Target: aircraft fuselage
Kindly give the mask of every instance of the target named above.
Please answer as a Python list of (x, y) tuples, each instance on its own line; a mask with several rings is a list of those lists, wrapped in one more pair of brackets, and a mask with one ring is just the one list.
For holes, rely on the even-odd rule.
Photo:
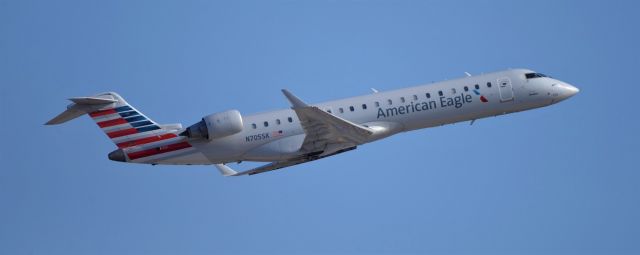
[[(548, 77), (526, 77), (525, 74), (537, 74), (531, 70), (515, 69), (467, 77), (424, 85), (325, 102), (311, 105), (341, 118), (379, 131), (372, 136), (365, 142), (370, 142), (402, 132), (444, 125), (464, 121), (468, 121), (547, 106), (561, 101), (577, 93), (578, 89), (564, 82)], [(244, 115), (242, 132), (210, 141), (189, 141), (195, 149), (167, 157), (140, 160), (139, 163), (172, 164), (207, 164), (243, 161), (278, 161), (300, 156), (299, 148), (305, 138), (305, 133), (295, 112), (291, 108), (250, 115)]]

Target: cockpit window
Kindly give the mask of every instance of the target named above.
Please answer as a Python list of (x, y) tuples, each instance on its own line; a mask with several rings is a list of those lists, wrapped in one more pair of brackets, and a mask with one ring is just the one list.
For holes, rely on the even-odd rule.
[(531, 79), (535, 78), (548, 77), (548, 76), (541, 73), (527, 73), (525, 74), (526, 78), (527, 79)]

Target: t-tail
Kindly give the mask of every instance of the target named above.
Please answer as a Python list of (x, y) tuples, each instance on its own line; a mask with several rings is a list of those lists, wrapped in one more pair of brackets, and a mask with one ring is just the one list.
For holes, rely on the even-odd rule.
[(67, 110), (45, 123), (47, 125), (54, 125), (63, 123), (83, 115), (88, 114), (119, 149), (110, 153), (109, 158), (116, 161), (129, 161), (145, 163), (150, 160), (156, 160), (160, 157), (168, 155), (167, 153), (191, 147), (192, 146), (177, 134), (182, 130), (181, 124), (161, 125), (149, 118), (129, 104), (119, 95), (113, 92), (107, 92), (89, 97), (77, 97), (68, 99), (74, 103), (67, 106)]

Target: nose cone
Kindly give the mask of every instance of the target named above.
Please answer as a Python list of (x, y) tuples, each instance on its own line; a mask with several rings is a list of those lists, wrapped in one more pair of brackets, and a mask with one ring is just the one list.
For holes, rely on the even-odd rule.
[(113, 151), (108, 154), (108, 157), (110, 160), (122, 162), (126, 162), (125, 154), (124, 153), (122, 149), (118, 149)]
[(560, 83), (562, 84), (558, 84), (558, 95), (560, 98), (560, 100), (564, 100), (568, 98), (573, 96), (579, 92), (579, 89), (572, 85), (565, 83)]

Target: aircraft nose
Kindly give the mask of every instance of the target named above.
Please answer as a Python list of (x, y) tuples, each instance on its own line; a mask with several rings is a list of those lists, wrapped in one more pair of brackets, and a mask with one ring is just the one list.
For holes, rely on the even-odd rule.
[(570, 97), (576, 94), (580, 91), (577, 87), (574, 86), (569, 84), (564, 84), (566, 85), (565, 88), (566, 92), (565, 93)]
[(572, 85), (565, 83), (561, 83), (557, 85), (558, 89), (560, 100), (564, 100), (568, 98), (573, 96), (579, 92), (579, 89), (576, 87)]

